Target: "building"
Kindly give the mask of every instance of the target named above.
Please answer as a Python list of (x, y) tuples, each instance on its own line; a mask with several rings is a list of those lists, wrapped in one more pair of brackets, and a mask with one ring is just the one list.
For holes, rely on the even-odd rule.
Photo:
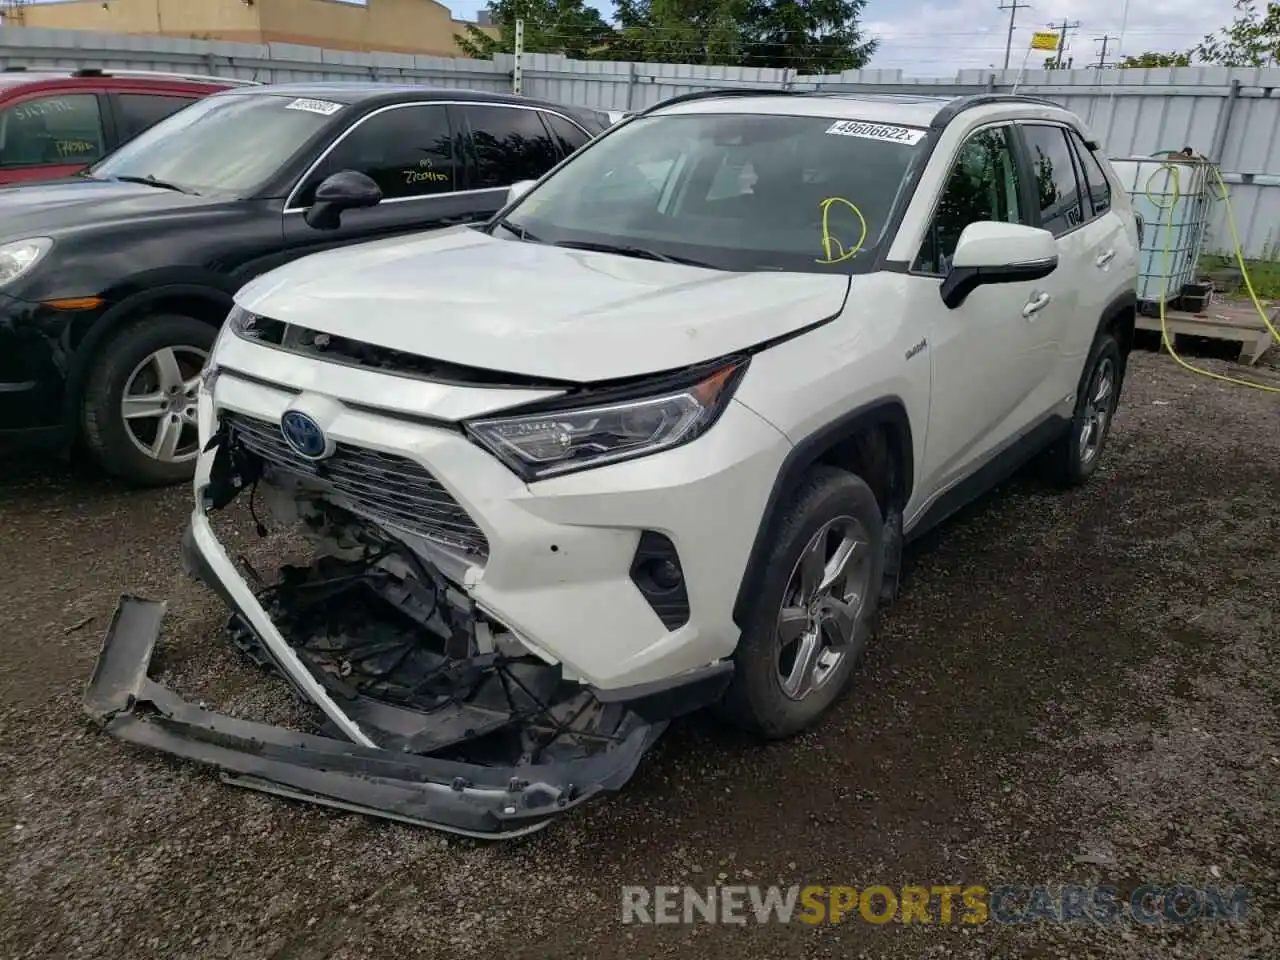
[[(7, 21), (11, 26), (85, 30), (111, 33), (160, 35), (180, 38), (258, 43), (281, 42), (334, 49), (462, 56), (453, 35), (465, 33), (466, 22), (453, 19), (450, 9), (435, 0), (207, 0), (60, 0), (14, 4), (9, 0), (0, 0), (0, 9), (10, 6)], [(494, 26), (480, 28), (497, 36)]]

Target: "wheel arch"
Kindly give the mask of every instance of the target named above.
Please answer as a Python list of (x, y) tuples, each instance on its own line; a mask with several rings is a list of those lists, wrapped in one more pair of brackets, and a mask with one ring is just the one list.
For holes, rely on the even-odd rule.
[(1138, 298), (1135, 291), (1129, 291), (1116, 297), (1108, 304), (1099, 320), (1095, 333), (1095, 338), (1105, 332), (1112, 332), (1119, 343), (1122, 355), (1126, 358), (1132, 347), (1135, 333)]
[(109, 337), (118, 332), (128, 324), (153, 314), (170, 313), (185, 315), (206, 323), (215, 328), (220, 326), (233, 306), (233, 295), (224, 289), (203, 283), (188, 282), (184, 283), (168, 283), (139, 291), (114, 304), (81, 333), (74, 344), (67, 376), (64, 417), (68, 426), (75, 428), (93, 360)]
[(742, 629), (751, 601), (758, 593), (763, 580), (770, 547), (776, 536), (783, 512), (808, 471), (815, 465), (826, 464), (847, 469), (860, 475), (866, 470), (873, 476), (862, 476), (875, 492), (882, 511), (891, 506), (905, 507), (914, 485), (914, 452), (912, 430), (905, 404), (898, 396), (888, 396), (858, 407), (815, 430), (795, 444), (778, 470), (756, 533), (734, 604), (733, 619)]

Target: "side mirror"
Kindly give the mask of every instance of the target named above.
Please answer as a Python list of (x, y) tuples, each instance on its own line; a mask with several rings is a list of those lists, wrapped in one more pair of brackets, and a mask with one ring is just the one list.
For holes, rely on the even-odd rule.
[(366, 175), (355, 170), (343, 170), (329, 176), (318, 185), (314, 201), (304, 214), (304, 220), (311, 227), (322, 230), (334, 230), (340, 226), (342, 211), (376, 206), (383, 198), (382, 192), (376, 182)]
[(1055, 239), (1050, 231), (1023, 225), (991, 221), (971, 222), (962, 232), (953, 255), (951, 269), (941, 285), (940, 292), (944, 304), (952, 310), (960, 306), (971, 292), (981, 285), (1024, 282), (1042, 278), (1052, 273), (1059, 263)]
[(536, 182), (535, 180), (523, 180), (515, 183), (510, 186), (508, 192), (507, 203), (511, 204), (529, 192)]

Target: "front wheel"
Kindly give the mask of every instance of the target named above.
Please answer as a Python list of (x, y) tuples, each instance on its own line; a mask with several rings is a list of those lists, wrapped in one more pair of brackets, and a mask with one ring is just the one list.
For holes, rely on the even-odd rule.
[(719, 711), (732, 724), (770, 740), (791, 736), (812, 725), (833, 704), (848, 685), (874, 630), (885, 561), (883, 517), (872, 490), (861, 478), (831, 467), (815, 468), (792, 500), (783, 520), (757, 598), (748, 615), (736, 653), (734, 676)]
[(103, 469), (140, 486), (164, 486), (191, 480), (199, 450), (196, 397), (200, 373), (216, 338), (216, 328), (195, 318), (178, 315), (154, 315), (137, 321), (108, 339), (90, 373), (82, 405), (82, 425), (87, 446)]

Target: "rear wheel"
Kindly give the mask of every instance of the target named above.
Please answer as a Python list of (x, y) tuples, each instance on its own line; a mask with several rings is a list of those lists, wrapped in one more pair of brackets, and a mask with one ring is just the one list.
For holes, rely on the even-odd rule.
[(196, 396), (199, 375), (216, 337), (216, 328), (193, 317), (169, 314), (142, 318), (113, 336), (103, 347), (87, 382), (82, 407), (82, 423), (87, 447), (104, 469), (133, 483), (145, 486), (171, 485), (192, 479), (199, 449)]
[(1104, 332), (1098, 336), (1091, 350), (1077, 396), (1076, 404), (1070, 427), (1049, 451), (1049, 460), (1053, 478), (1059, 485), (1068, 487), (1082, 484), (1097, 470), (1109, 436), (1120, 393), (1124, 368), (1124, 356), (1114, 335)]
[(790, 736), (812, 725), (837, 699), (847, 687), (874, 630), (885, 561), (881, 512), (870, 487), (856, 475), (822, 466), (813, 471), (796, 494), (784, 518), (757, 597), (749, 613), (735, 658), (735, 674), (719, 710), (728, 721), (769, 740)]

